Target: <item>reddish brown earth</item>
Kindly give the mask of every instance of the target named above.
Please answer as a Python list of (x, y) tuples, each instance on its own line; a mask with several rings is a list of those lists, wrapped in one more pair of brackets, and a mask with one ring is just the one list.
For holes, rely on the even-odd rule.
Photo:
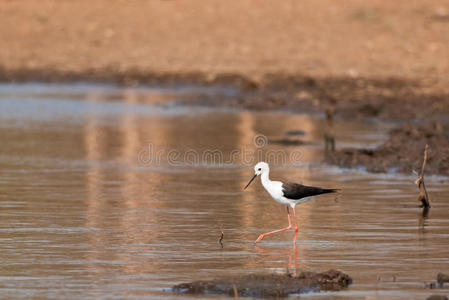
[(230, 73), (237, 74), (256, 80), (269, 73), (299, 74), (316, 78), (381, 78), (422, 79), (427, 90), (447, 89), (449, 69), (449, 3), (445, 0), (371, 1), (355, 0), (341, 1), (325, 0), (295, 1), (246, 0), (238, 1), (140, 1), (136, 2), (113, 0), (80, 1), (34, 0), (15, 1), (0, 1), (1, 24), (0, 29), (0, 65), (5, 75), (30, 70), (44, 74), (113, 74), (175, 74), (202, 73), (211, 79), (218, 74)]

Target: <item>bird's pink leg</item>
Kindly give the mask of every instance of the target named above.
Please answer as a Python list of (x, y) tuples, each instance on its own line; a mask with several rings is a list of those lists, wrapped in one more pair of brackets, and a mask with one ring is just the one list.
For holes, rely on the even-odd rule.
[(265, 237), (272, 234), (284, 231), (291, 229), (292, 226), (291, 221), (289, 210), (289, 209), (288, 205), (286, 208), (287, 210), (289, 226), (285, 228), (277, 230), (274, 231), (261, 234), (260, 235), (255, 242), (256, 243), (260, 241)]
[(296, 244), (298, 230), (298, 226), (296, 214), (295, 208), (293, 208), (294, 219), (295, 223), (295, 231), (294, 240), (294, 244)]

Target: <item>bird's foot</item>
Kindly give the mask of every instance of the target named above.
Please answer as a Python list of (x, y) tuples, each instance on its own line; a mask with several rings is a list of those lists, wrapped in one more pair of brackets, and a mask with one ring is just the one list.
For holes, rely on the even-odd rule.
[(262, 240), (265, 236), (262, 234), (256, 239), (257, 240), (253, 243), (257, 243)]

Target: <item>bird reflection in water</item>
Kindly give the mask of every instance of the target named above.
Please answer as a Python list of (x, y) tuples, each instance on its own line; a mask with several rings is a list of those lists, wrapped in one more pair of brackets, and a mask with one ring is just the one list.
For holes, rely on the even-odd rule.
[[(286, 260), (287, 264), (286, 269), (288, 274), (292, 274), (294, 277), (297, 276), (298, 264), (298, 251), (296, 243), (294, 243), (292, 249), (287, 252), (284, 252), (283, 255), (286, 255)], [(263, 254), (267, 254), (270, 256), (268, 257), (273, 257), (273, 259), (278, 260), (280, 256), (279, 252), (274, 249), (267, 248), (259, 246), (255, 246), (254, 248), (258, 253)]]

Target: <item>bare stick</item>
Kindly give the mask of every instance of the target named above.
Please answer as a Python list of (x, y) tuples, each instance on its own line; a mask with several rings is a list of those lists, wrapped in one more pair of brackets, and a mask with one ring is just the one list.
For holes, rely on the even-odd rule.
[(335, 152), (335, 137), (333, 125), (334, 112), (335, 110), (333, 106), (332, 107), (328, 107), (325, 109), (326, 117), (326, 123), (324, 136), (325, 146), (325, 152), (326, 156), (330, 156), (328, 155)]
[(421, 202), (421, 207), (428, 208), (430, 207), (430, 203), (424, 180), (424, 175), (425, 167), (427, 162), (428, 144), (426, 144), (424, 152), (424, 155), (423, 162), (420, 174), (419, 174), (417, 179), (415, 182), (418, 186), (420, 190), (419, 196), (418, 197), (418, 201)]
[(224, 238), (224, 234), (222, 224), (220, 227), (221, 231), (221, 235), (218, 241), (222, 248), (223, 248), (223, 244), (222, 242)]

